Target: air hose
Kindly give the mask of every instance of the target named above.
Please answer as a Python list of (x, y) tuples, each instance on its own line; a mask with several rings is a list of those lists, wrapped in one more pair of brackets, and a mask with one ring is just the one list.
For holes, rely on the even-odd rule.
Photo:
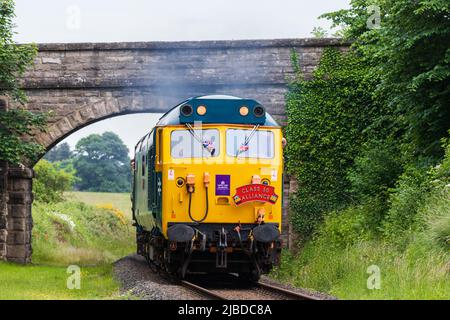
[(206, 210), (204, 215), (202, 219), (201, 220), (197, 220), (193, 218), (191, 211), (192, 193), (193, 192), (189, 192), (189, 198), (188, 211), (190, 219), (196, 223), (200, 223), (204, 221), (207, 218), (209, 209), (208, 192), (208, 187), (205, 187), (206, 191)]

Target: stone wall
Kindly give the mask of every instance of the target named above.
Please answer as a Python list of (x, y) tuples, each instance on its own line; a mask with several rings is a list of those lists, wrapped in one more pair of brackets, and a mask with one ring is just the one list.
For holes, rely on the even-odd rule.
[(7, 173), (8, 167), (5, 162), (0, 162), (0, 260), (6, 260), (6, 254), (8, 230), (7, 218), (8, 216), (8, 203), (7, 180)]
[[(8, 213), (8, 176), (8, 165), (5, 161), (0, 161), (0, 260), (5, 260), (6, 258), (7, 241), (8, 231), (8, 219), (7, 221)], [(8, 109), (8, 99), (5, 97), (0, 97), (0, 112)]]
[[(34, 174), (32, 169), (24, 167), (14, 167), (3, 161), (0, 164), (0, 260), (6, 260), (19, 263), (29, 263), (31, 260), (32, 248), (31, 250), (32, 222), (32, 204), (33, 200), (32, 187), (32, 181)], [(0, 97), (0, 110), (8, 110), (8, 101), (5, 97)]]
[(32, 185), (32, 179), (34, 176), (33, 170), (29, 168), (17, 167), (9, 167), (8, 172), (8, 204), (7, 227), (6, 257), (8, 261), (20, 263), (27, 263), (31, 262), (32, 249), (31, 244), (33, 222), (32, 219), (32, 204), (33, 200)]

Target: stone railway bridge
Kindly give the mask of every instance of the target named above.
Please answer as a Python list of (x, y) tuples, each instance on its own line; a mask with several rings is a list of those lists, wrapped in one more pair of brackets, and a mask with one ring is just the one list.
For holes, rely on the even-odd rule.
[[(335, 47), (343, 51), (348, 46), (335, 39), (285, 39), (277, 40), (175, 42), (101, 43), (39, 44), (39, 52), (34, 65), (23, 77), (22, 84), (29, 98), (26, 109), (39, 112), (52, 112), (48, 132), (36, 137), (48, 150), (67, 136), (85, 126), (110, 117), (135, 113), (163, 113), (180, 101), (192, 96), (211, 94), (229, 94), (259, 100), (275, 118), (284, 124), (286, 120), (285, 103), (284, 99), (288, 82), (294, 75), (291, 63), (291, 55), (293, 50), (297, 53), (302, 71), (308, 77), (316, 66), (325, 47)], [(33, 169), (12, 167), (4, 163), (0, 167), (0, 259), (22, 263), (31, 262), (31, 238), (32, 226), (31, 205), (33, 200), (32, 189)], [(284, 239), (286, 243), (290, 238), (289, 225), (286, 221)], [(285, 195), (291, 189), (288, 182), (285, 188)], [(0, 108), (8, 108), (7, 104), (3, 103)], [(284, 208), (289, 207), (286, 201)]]

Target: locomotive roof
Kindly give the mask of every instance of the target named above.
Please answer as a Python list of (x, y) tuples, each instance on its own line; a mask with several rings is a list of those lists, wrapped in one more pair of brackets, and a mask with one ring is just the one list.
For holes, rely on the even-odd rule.
[[(268, 114), (258, 101), (250, 99), (244, 99), (232, 96), (224, 95), (209, 95), (205, 96), (194, 97), (186, 100), (174, 107), (162, 116), (158, 121), (157, 126), (179, 125), (180, 124), (193, 123), (199, 121), (203, 123), (234, 124), (248, 124), (270, 126), (279, 126), (270, 114)], [(247, 107), (248, 115), (241, 115), (240, 111), (242, 107)], [(202, 107), (205, 112), (203, 115), (199, 114), (198, 107)], [(261, 111), (261, 106), (264, 113), (259, 113), (256, 111)], [(190, 110), (192, 112), (185, 112)]]

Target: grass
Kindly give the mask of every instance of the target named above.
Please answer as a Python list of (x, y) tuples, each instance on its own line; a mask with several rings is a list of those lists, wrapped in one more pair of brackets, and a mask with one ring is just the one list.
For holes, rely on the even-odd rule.
[(134, 229), (131, 225), (131, 221), (120, 211), (110, 206), (102, 206), (96, 207), (79, 202), (64, 202), (55, 204), (49, 204), (35, 203), (33, 207), (33, 216), (35, 223), (33, 234), (33, 246), (34, 250), (32, 259), (34, 263), (56, 265), (66, 265), (70, 264), (91, 265), (108, 264), (135, 251), (134, 236)]
[(67, 281), (69, 276), (66, 267), (48, 266), (23, 266), (6, 263), (0, 263), (0, 300), (59, 300), (82, 299), (114, 299), (119, 297), (119, 286), (112, 276), (112, 265), (105, 265), (93, 267), (81, 267), (80, 289), (69, 290), (67, 287)]
[[(66, 196), (66, 201), (54, 204), (46, 204), (38, 202), (33, 203), (33, 248), (32, 265), (23, 266), (7, 263), (0, 263), (0, 299), (114, 299), (119, 298), (119, 284), (114, 280), (112, 272), (112, 262), (135, 251), (134, 229), (131, 225), (130, 214), (124, 211), (129, 205), (129, 194), (99, 194), (74, 192)], [(81, 268), (81, 289), (68, 290), (67, 281), (72, 274), (67, 272), (67, 266), (76, 265)]]
[[(398, 233), (389, 238), (381, 239), (374, 237), (363, 236), (365, 231), (355, 232), (366, 226), (360, 220), (361, 211), (352, 207), (338, 215), (333, 214), (326, 217), (324, 222), (314, 239), (302, 247), (298, 255), (294, 255), (288, 252), (283, 252), (281, 266), (272, 272), (272, 276), (282, 281), (306, 288), (329, 293), (343, 299), (450, 299), (450, 189), (446, 187), (428, 195), (423, 205), (416, 216), (416, 226), (406, 232)], [(372, 273), (368, 272), (368, 268), (374, 265), (380, 270), (381, 289), (369, 289), (367, 283)]]
[[(273, 272), (272, 276), (282, 281), (297, 286), (331, 294), (341, 299), (450, 299), (449, 256), (446, 252), (431, 252), (414, 255), (412, 250), (402, 253), (386, 244), (373, 242), (364, 242), (345, 248), (334, 248), (325, 244), (311, 243), (304, 247), (299, 256), (294, 256), (287, 252), (283, 253), (281, 266)], [(374, 265), (380, 269), (381, 289), (369, 289), (367, 283), (373, 272), (368, 272), (368, 268)]]

